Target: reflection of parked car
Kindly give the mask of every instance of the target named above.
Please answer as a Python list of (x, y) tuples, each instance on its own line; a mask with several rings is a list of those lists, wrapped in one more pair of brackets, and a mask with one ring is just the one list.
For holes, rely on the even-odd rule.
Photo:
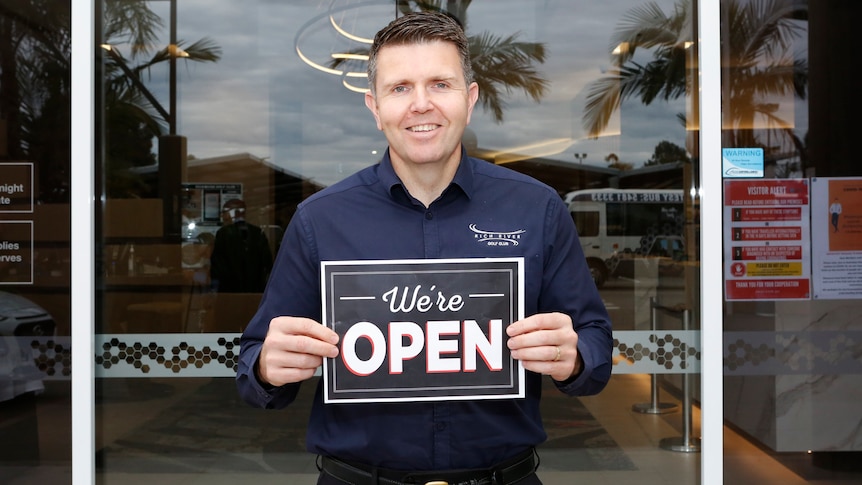
[(56, 325), (51, 315), (44, 309), (27, 299), (17, 295), (0, 291), (0, 401), (10, 400), (19, 395), (30, 392), (40, 392), (45, 389), (42, 380), (42, 374), (35, 364), (33, 351), (29, 344), (28, 337), (50, 336), (55, 334)]
[(0, 291), (0, 336), (47, 336), (54, 335), (56, 325), (51, 315), (44, 309), (27, 299), (18, 295)]
[(642, 253), (627, 252), (617, 255), (612, 276), (634, 278), (636, 270), (635, 265), (651, 260), (657, 261), (658, 274), (664, 276), (679, 276), (683, 271), (685, 261), (687, 257), (683, 240), (681, 236), (663, 235), (655, 237), (651, 245)]
[(659, 236), (655, 240), (647, 257), (652, 257), (659, 258), (659, 273), (663, 275), (672, 276), (677, 276), (681, 274), (684, 268), (683, 263), (687, 258), (683, 239), (679, 236)]

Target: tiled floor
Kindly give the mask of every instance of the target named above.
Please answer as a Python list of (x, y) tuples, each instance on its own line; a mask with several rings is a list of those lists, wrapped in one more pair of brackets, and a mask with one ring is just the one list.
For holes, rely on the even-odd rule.
[[(596, 484), (622, 484), (635, 483), (639, 485), (700, 484), (700, 453), (668, 451), (659, 446), (662, 438), (681, 437), (681, 412), (659, 415), (632, 412), (633, 395), (649, 400), (650, 390), (648, 377), (641, 375), (615, 375), (607, 389), (601, 395), (582, 399), (585, 405), (630, 458), (636, 469), (620, 471), (563, 472), (554, 469), (552, 463), (565, 457), (565, 451), (545, 451), (545, 460), (540, 475), (545, 485)], [(804, 455), (775, 455), (761, 449), (727, 427), (725, 435), (724, 483), (736, 485), (845, 485), (862, 483), (862, 473), (838, 473), (812, 467)], [(313, 485), (317, 479), (312, 457), (302, 452), (286, 458), (294, 469), (305, 473), (170, 474), (148, 469), (147, 473), (119, 473), (110, 471), (98, 474), (97, 484), (145, 485), (156, 484), (173, 485), (235, 485), (239, 483), (253, 483), (257, 485)], [(0, 483), (11, 485), (60, 484), (71, 482), (71, 473), (67, 466), (46, 464), (38, 468), (0, 465)], [(160, 408), (170, 405), (170, 398), (144, 403), (130, 402), (121, 406), (111, 406), (105, 417), (113, 423), (106, 428), (99, 441), (108, 442), (128, 431), (130, 413), (140, 422), (159, 412)], [(699, 410), (694, 406), (692, 438), (699, 436)], [(675, 399), (667, 393), (661, 393), (661, 401), (676, 403)]]

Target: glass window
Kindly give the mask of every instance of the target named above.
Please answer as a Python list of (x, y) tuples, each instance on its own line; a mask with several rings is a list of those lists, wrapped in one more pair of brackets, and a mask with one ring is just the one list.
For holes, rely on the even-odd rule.
[[(724, 187), (723, 216), (724, 272), (724, 354), (725, 482), (751, 485), (765, 480), (784, 483), (853, 483), (862, 480), (859, 396), (862, 381), (858, 356), (860, 296), (858, 211), (861, 206), (855, 194), (862, 189), (862, 172), (852, 160), (859, 121), (855, 109), (856, 85), (851, 79), (830, 74), (842, 68), (847, 48), (837, 40), (853, 32), (862, 10), (859, 5), (801, 1), (780, 2), (722, 1), (723, 126), (722, 133)], [(771, 466), (749, 471), (739, 464), (761, 456)], [(742, 159), (750, 153), (752, 165)]]
[[(375, 32), (397, 15), (433, 4), (449, 10), (467, 27), (481, 94), (463, 142), (468, 155), (530, 175), (550, 186), (571, 206), (587, 261), (614, 323), (615, 365), (610, 385), (600, 395), (573, 399), (562, 395), (547, 381), (542, 404), (548, 439), (539, 449), (545, 483), (638, 481), (642, 483), (699, 483), (699, 295), (698, 200), (692, 197), (698, 172), (696, 131), (696, 17), (692, 3), (619, 1), (598, 3), (561, 1), (389, 2), (104, 0), (98, 3), (98, 249), (96, 390), (97, 472), (101, 484), (137, 479), (180, 484), (192, 474), (236, 474), (310, 484), (316, 481), (315, 457), (305, 452), (305, 427), (317, 377), (305, 385), (288, 411), (257, 410), (239, 401), (234, 382), (239, 336), (261, 299), (261, 285), (283, 247), (281, 237), (300, 201), (381, 159), (387, 144), (363, 102), (365, 63), (362, 56)], [(229, 239), (240, 218), (249, 232), (238, 240)], [(673, 258), (655, 254), (664, 243), (677, 251)]]
[(5, 2), (0, 10), (0, 437), (0, 483), (68, 483), (71, 476), (71, 303), (70, 152), (71, 94), (69, 85), (71, 18), (69, 2)]
[(573, 219), (578, 230), (579, 237), (594, 237), (599, 235), (599, 212), (595, 211), (573, 211), (572, 214)]

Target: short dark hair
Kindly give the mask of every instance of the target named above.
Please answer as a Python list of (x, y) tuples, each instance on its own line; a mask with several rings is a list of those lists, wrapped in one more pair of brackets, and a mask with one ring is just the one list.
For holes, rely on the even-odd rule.
[(222, 209), (223, 211), (227, 211), (233, 209), (240, 209), (244, 210), (246, 208), (246, 204), (243, 200), (236, 198), (232, 198), (225, 202)]
[(383, 47), (390, 46), (428, 43), (436, 41), (448, 42), (454, 44), (459, 52), (464, 78), (467, 85), (473, 82), (474, 76), (471, 63), (468, 40), (464, 31), (458, 20), (446, 13), (430, 11), (408, 13), (394, 20), (376, 34), (370, 51), (367, 71), (369, 84), (372, 94), (375, 94), (375, 87), (377, 68), (377, 59), (379, 52)]

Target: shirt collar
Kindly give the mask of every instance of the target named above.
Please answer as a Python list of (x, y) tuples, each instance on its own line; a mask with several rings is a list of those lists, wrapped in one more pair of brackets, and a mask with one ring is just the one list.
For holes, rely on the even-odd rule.
[[(452, 186), (459, 187), (468, 198), (472, 198), (474, 187), (474, 166), (475, 160), (467, 156), (466, 151), (462, 145), (461, 150), (461, 159), (457, 170), (449, 187), (444, 193), (450, 190)], [(397, 186), (403, 188), (403, 184), (395, 172), (391, 160), (388, 147), (381, 160), (378, 172), (378, 176), (384, 187), (388, 189), (388, 194), (393, 195), (393, 189)]]

